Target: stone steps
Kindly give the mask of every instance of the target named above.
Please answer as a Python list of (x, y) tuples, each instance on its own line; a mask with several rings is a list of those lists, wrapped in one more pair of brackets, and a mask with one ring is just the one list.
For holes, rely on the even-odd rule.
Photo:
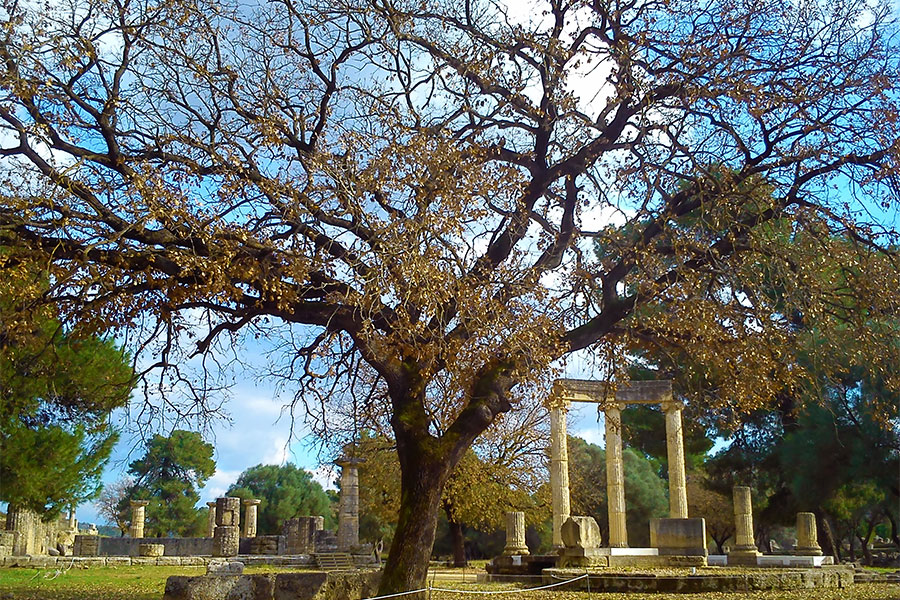
[(321, 569), (327, 571), (349, 571), (357, 569), (351, 556), (349, 553), (336, 552), (334, 553), (315, 553), (314, 558), (317, 566)]

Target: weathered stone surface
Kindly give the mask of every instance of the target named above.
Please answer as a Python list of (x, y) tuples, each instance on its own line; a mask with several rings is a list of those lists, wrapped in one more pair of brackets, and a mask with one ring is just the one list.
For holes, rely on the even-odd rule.
[(748, 486), (734, 486), (733, 491), (733, 501), (735, 520), (735, 543), (728, 555), (728, 565), (744, 565), (755, 566), (760, 555), (755, 545), (752, 514), (751, 491)]
[(236, 497), (221, 497), (216, 499), (216, 526), (240, 526), (240, 509), (241, 499)]
[(656, 518), (650, 520), (650, 545), (658, 549), (660, 555), (672, 555), (707, 556), (705, 520), (701, 518), (674, 518), (662, 519)]
[(525, 541), (525, 525), (524, 512), (506, 512), (506, 544), (502, 554), (506, 556), (519, 555), (529, 555), (529, 550)]
[(688, 519), (688, 508), (686, 488), (685, 460), (684, 456), (682, 418), (683, 405), (675, 400), (661, 403), (665, 413), (665, 423), (669, 481), (670, 519)]
[(815, 514), (810, 512), (798, 512), (796, 521), (797, 543), (793, 554), (804, 556), (821, 556), (823, 552), (817, 541), (817, 527)]
[(328, 574), (319, 572), (248, 575), (227, 575), (194, 577), (174, 576), (167, 579), (164, 600), (358, 600), (376, 595), (380, 572), (368, 572), (348, 574)]
[(561, 531), (563, 544), (567, 548), (588, 549), (599, 548), (602, 544), (602, 539), (599, 527), (593, 517), (585, 516), (574, 516), (568, 518), (562, 527)]
[(145, 508), (150, 502), (146, 500), (131, 500), (130, 505), (132, 510), (131, 525), (131, 529), (130, 533), (132, 538), (142, 538), (144, 533), (145, 515)]
[(165, 547), (163, 544), (143, 543), (138, 546), (138, 555), (142, 557), (160, 557), (164, 555), (165, 551)]
[(165, 545), (166, 556), (189, 556), (212, 555), (213, 540), (207, 537), (185, 538), (168, 537), (156, 538), (158, 537), (136, 539), (128, 537), (100, 537), (99, 542), (99, 555), (104, 556), (116, 556), (137, 555), (139, 543), (152, 543)]
[(609, 547), (627, 547), (626, 514), (624, 479), (624, 466), (621, 435), (622, 431), (621, 412), (619, 405), (608, 405), (605, 410), (605, 430), (606, 452), (609, 543)]
[(74, 556), (84, 556), (86, 557), (99, 555), (100, 541), (100, 535), (76, 535), (74, 543)]
[(278, 554), (279, 543), (281, 536), (258, 536), (249, 540), (248, 545), (248, 553), (254, 555), (274, 555)]
[(274, 596), (274, 574), (253, 575), (199, 576), (195, 577), (175, 576), (168, 578), (163, 598), (167, 600), (271, 600)]
[(316, 517), (308, 516), (310, 517), (300, 517), (286, 520), (283, 526), (282, 533), (285, 538), (285, 553), (290, 555), (299, 554), (310, 554), (316, 551), (316, 536), (315, 523)]
[(231, 561), (227, 560), (213, 559), (207, 565), (206, 573), (209, 575), (239, 575), (243, 573), (244, 563), (239, 561)]
[(567, 404), (550, 406), (550, 477), (552, 508), (552, 543), (555, 548), (559, 548), (563, 545), (561, 534), (562, 524), (570, 517), (570, 503), (567, 440)]
[[(754, 570), (743, 574), (704, 574), (682, 576), (617, 573), (591, 574), (589, 580), (583, 579), (572, 583), (566, 590), (588, 590), (601, 593), (630, 592), (659, 593), (695, 593), (728, 592), (735, 593), (768, 590), (792, 590), (816, 588), (845, 588), (853, 583), (853, 573), (848, 569), (814, 569), (772, 573)], [(561, 569), (548, 569), (543, 572), (544, 584), (556, 583), (560, 580), (576, 577), (584, 572)], [(648, 558), (674, 558), (698, 560), (703, 557), (643, 557)]]
[(229, 557), (238, 555), (240, 536), (239, 527), (235, 525), (217, 525), (214, 534), (212, 555), (215, 557)]
[[(358, 466), (365, 459), (351, 458), (336, 461), (337, 465), (341, 467), (341, 488), (338, 521), (337, 541), (338, 551), (347, 552), (354, 550), (359, 546), (359, 485)], [(313, 531), (315, 531), (315, 522), (312, 523)]]
[(211, 538), (214, 537), (214, 533), (216, 526), (216, 508), (217, 504), (214, 500), (210, 502), (207, 502), (208, 509), (207, 522), (207, 537)]
[(243, 527), (243, 537), (250, 538), (256, 537), (257, 529), (257, 521), (258, 507), (261, 502), (259, 499), (244, 499), (243, 504), (245, 508), (245, 515)]

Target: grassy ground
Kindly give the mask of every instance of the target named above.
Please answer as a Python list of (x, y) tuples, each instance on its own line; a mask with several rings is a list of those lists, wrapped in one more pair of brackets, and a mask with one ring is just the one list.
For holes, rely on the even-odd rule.
[[(204, 572), (204, 567), (134, 567), (130, 566), (64, 570), (48, 569), (0, 569), (0, 600), (161, 600), (164, 591), (166, 578), (172, 575), (198, 575)], [(479, 590), (506, 591), (493, 597), (498, 600), (505, 598), (521, 598), (529, 600), (595, 600), (598, 596), (604, 600), (868, 600), (897, 600), (900, 596), (900, 586), (893, 584), (859, 584), (845, 590), (812, 590), (785, 592), (682, 594), (671, 595), (659, 594), (608, 594), (600, 595), (558, 590), (528, 592), (506, 584), (477, 585), (455, 582), (444, 587), (469, 591)], [(486, 600), (485, 595), (460, 593), (434, 592), (430, 600)], [(262, 572), (266, 570), (259, 568), (251, 571)]]

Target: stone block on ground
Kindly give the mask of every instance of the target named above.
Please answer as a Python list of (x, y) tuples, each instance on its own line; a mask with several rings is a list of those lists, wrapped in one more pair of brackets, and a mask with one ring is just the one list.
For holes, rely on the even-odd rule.
[(239, 561), (221, 560), (214, 559), (209, 561), (206, 571), (208, 575), (239, 575), (243, 573), (244, 563)]
[(571, 516), (563, 524), (561, 528), (561, 534), (563, 543), (566, 548), (587, 549), (599, 548), (602, 543), (602, 539), (599, 527), (593, 517), (585, 516)]
[(372, 571), (352, 574), (327, 574), (319, 572), (275, 573), (252, 575), (229, 575), (189, 577), (185, 576), (169, 577), (166, 584), (164, 600), (358, 600), (376, 595), (381, 572)]
[(658, 549), (660, 555), (707, 556), (705, 519), (701, 518), (656, 518), (650, 520), (650, 545)]
[(274, 596), (274, 574), (259, 574), (255, 575), (191, 576), (172, 576), (167, 579), (163, 600), (271, 600)]

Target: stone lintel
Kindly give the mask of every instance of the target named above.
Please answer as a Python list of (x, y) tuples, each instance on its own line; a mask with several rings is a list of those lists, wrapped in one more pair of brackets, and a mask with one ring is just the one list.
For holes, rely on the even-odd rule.
[(632, 404), (659, 404), (672, 401), (672, 380), (661, 380), (614, 382), (579, 379), (562, 378), (555, 381), (554, 386), (554, 396), (569, 402), (585, 402), (605, 404), (613, 402)]

